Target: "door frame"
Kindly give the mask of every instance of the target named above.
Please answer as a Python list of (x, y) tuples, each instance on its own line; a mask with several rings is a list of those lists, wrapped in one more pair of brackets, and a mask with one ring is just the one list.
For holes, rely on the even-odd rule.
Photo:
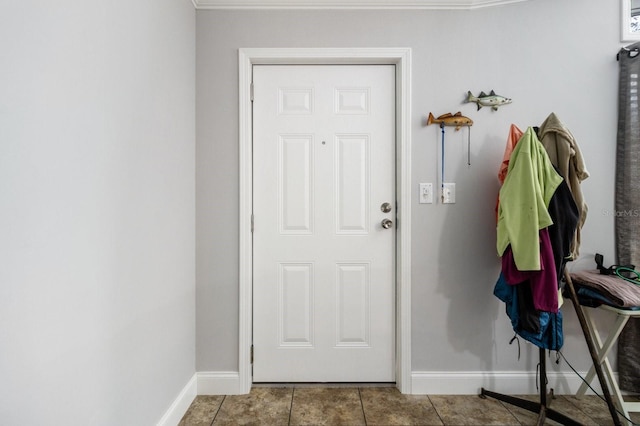
[(239, 54), (239, 259), (239, 393), (248, 393), (252, 385), (252, 375), (251, 370), (253, 257), (252, 226), (253, 165), (252, 138), (253, 130), (252, 107), (252, 66), (259, 64), (285, 65), (304, 64), (324, 64), (328, 65), (361, 64), (374, 65), (391, 64), (396, 66), (396, 199), (397, 203), (396, 250), (396, 385), (401, 393), (411, 393), (411, 48), (241, 48)]

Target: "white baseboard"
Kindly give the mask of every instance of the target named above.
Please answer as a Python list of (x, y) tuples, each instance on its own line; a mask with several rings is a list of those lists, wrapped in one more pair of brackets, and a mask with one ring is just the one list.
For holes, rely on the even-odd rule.
[[(411, 394), (449, 395), (466, 395), (479, 394), (481, 387), (498, 393), (515, 395), (530, 394), (537, 394), (536, 382), (537, 378), (535, 371), (531, 372), (412, 372), (412, 379)], [(548, 381), (547, 389), (553, 389), (555, 394), (575, 394), (582, 383), (581, 379), (572, 372), (547, 372)], [(601, 391), (597, 378), (590, 384), (597, 392)], [(584, 377), (587, 373), (579, 373)], [(593, 394), (590, 390), (586, 394)]]
[(166, 412), (157, 424), (157, 426), (174, 426), (178, 424), (186, 412), (197, 395), (197, 373), (192, 376), (192, 377), (187, 384), (182, 390)]
[(197, 372), (197, 395), (237, 395), (245, 393), (241, 391), (239, 372)]

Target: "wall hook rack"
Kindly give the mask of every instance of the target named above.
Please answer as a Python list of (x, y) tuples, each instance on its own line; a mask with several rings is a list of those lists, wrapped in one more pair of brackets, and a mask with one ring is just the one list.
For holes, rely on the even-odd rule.
[(444, 191), (445, 175), (444, 171), (445, 167), (445, 126), (454, 127), (457, 132), (462, 127), (469, 127), (468, 140), (468, 166), (470, 166), (470, 128), (473, 124), (473, 120), (463, 115), (458, 111), (456, 114), (448, 113), (439, 116), (436, 118), (430, 111), (427, 121), (427, 125), (438, 124), (441, 129), (442, 135), (441, 160), (441, 199), (444, 203)]

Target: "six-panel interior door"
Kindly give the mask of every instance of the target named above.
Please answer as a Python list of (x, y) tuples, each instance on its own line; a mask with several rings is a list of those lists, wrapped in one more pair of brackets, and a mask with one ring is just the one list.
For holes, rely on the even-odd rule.
[(254, 94), (253, 115), (254, 266), (253, 305), (254, 382), (387, 382), (395, 380), (395, 68), (390, 65), (312, 65), (256, 65), (253, 69)]

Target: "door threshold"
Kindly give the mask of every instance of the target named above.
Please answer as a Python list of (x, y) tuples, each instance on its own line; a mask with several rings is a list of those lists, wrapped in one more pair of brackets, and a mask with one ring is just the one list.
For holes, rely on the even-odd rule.
[(263, 382), (257, 383), (253, 382), (252, 387), (273, 388), (291, 388), (289, 387), (298, 388), (343, 388), (366, 387), (396, 387), (396, 382), (293, 382), (285, 383), (281, 382), (269, 383)]

